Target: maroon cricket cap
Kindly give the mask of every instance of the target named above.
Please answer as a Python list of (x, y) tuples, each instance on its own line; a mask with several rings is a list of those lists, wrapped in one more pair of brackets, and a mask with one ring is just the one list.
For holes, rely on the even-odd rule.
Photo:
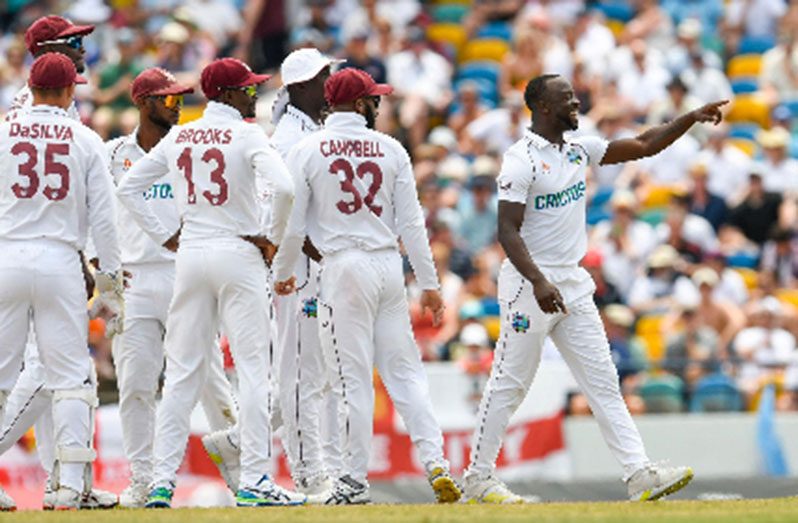
[(65, 38), (77, 35), (85, 35), (90, 33), (96, 28), (92, 25), (76, 25), (64, 18), (54, 15), (49, 15), (38, 19), (28, 28), (25, 34), (25, 43), (26, 47), (31, 54), (35, 54), (39, 44), (43, 42)]
[(175, 77), (169, 72), (161, 68), (154, 67), (143, 71), (133, 80), (131, 88), (131, 98), (135, 101), (147, 96), (157, 96), (180, 95), (194, 92), (193, 88), (178, 83)]
[(260, 74), (255, 74), (247, 64), (235, 58), (222, 58), (213, 61), (202, 70), (200, 83), (203, 93), (209, 99), (214, 99), (219, 96), (223, 88), (234, 88), (260, 84), (270, 79), (272, 75)]
[(55, 89), (67, 87), (74, 84), (83, 84), (88, 83), (86, 79), (77, 73), (75, 66), (71, 59), (61, 53), (50, 52), (42, 55), (35, 60), (31, 66), (28, 84), (30, 88), (49, 89)]
[(324, 94), (325, 98), (330, 105), (335, 105), (354, 101), (365, 96), (372, 96), (387, 95), (393, 93), (393, 88), (389, 85), (376, 83), (372, 77), (367, 72), (354, 68), (344, 68), (330, 76), (326, 81), (324, 87)]

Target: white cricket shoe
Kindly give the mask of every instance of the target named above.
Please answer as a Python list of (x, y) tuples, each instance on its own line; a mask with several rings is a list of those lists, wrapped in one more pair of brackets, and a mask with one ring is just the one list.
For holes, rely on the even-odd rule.
[(328, 475), (319, 475), (309, 478), (298, 478), (295, 482), (297, 492), (307, 495), (307, 504), (324, 504), (331, 494), (334, 487), (334, 482)]
[(462, 491), (451, 475), (447, 467), (438, 464), (434, 464), (428, 467), (428, 481), (432, 488), (436, 498), (436, 503), (454, 503), (460, 500), (462, 496)]
[(207, 435), (202, 438), (203, 445), (210, 458), (217, 467), (222, 477), (230, 490), (235, 494), (239, 488), (240, 466), (240, 448), (232, 443), (230, 436), (231, 434), (231, 429), (222, 430)]
[(117, 495), (111, 492), (93, 488), (91, 491), (83, 495), (80, 502), (80, 509), (99, 510), (103, 510), (115, 508), (119, 503), (119, 499)]
[(242, 488), (236, 493), (236, 506), (241, 507), (284, 506), (291, 506), (302, 505), (307, 502), (307, 496), (303, 494), (288, 490), (278, 485), (271, 480), (268, 475), (264, 475), (255, 486)]
[(45, 500), (44, 505), (47, 506), (48, 500), (51, 508), (46, 510), (78, 510), (80, 507), (82, 499), (82, 493), (81, 493), (68, 487), (61, 487), (60, 489), (50, 491), (50, 498)]
[(148, 500), (150, 490), (147, 483), (132, 481), (123, 491), (119, 496), (119, 505), (125, 508), (143, 508)]
[(653, 501), (674, 493), (685, 487), (692, 479), (694, 475), (693, 470), (689, 467), (664, 467), (651, 464), (637, 471), (627, 481), (629, 499), (633, 501)]
[(334, 487), (327, 498), (324, 500), (323, 504), (330, 505), (348, 505), (369, 504), (371, 501), (368, 486), (357, 481), (346, 475), (336, 481)]
[(490, 476), (481, 478), (477, 476), (468, 476), (464, 479), (465, 487), (465, 495), (469, 503), (474, 504), (517, 504), (536, 503), (540, 501), (540, 498), (536, 496), (523, 497), (512, 492), (504, 483), (494, 476)]
[(1, 486), (0, 488), (0, 511), (15, 511), (17, 507), (13, 499)]

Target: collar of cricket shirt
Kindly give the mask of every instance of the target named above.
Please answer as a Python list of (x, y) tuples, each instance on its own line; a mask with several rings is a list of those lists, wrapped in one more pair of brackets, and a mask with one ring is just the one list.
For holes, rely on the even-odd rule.
[(205, 114), (225, 116), (225, 117), (243, 121), (244, 119), (240, 112), (232, 106), (219, 102), (209, 101), (205, 110)]
[(366, 127), (366, 121), (365, 117), (353, 111), (343, 111), (339, 112), (335, 112), (329, 115), (325, 121), (325, 128), (334, 127), (350, 127), (354, 126), (361, 127)]
[(287, 115), (297, 120), (302, 127), (302, 131), (317, 131), (322, 127), (305, 113), (291, 104), (286, 107), (285, 116)]
[(70, 117), (67, 111), (60, 107), (55, 106), (46, 104), (39, 104), (37, 105), (32, 105), (30, 111), (33, 113), (48, 113), (57, 115), (61, 116)]

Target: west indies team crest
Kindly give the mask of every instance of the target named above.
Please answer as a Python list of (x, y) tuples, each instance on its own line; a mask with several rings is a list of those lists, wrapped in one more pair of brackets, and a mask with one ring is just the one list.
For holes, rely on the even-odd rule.
[(514, 331), (518, 333), (524, 333), (528, 331), (530, 324), (529, 316), (518, 312), (515, 312), (512, 317), (512, 322), (511, 324)]
[(318, 303), (316, 298), (310, 298), (303, 301), (302, 310), (303, 315), (308, 318), (318, 318)]
[(567, 153), (567, 159), (569, 162), (580, 166), (583, 160), (582, 156), (579, 151), (575, 148), (571, 148)]

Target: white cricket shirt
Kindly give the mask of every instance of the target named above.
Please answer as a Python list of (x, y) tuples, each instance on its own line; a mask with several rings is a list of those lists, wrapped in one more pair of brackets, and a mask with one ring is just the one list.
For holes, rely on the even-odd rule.
[[(175, 254), (158, 244), (140, 228), (128, 210), (122, 205), (117, 205), (117, 221), (122, 261), (124, 265), (134, 264), (169, 263), (174, 262)], [(168, 175), (164, 175), (139, 195), (167, 229), (176, 231), (180, 225), (177, 207), (175, 201), (173, 185)], [(132, 134), (115, 139), (106, 143), (110, 164), (110, 171), (117, 186), (135, 163), (147, 154), (137, 143), (137, 128)]]
[(305, 137), (310, 134), (321, 129), (321, 126), (301, 110), (289, 104), (286, 108), (285, 112), (276, 126), (271, 138), (272, 143), (282, 157), (285, 159), (292, 148)]
[(136, 162), (118, 186), (117, 194), (142, 229), (161, 246), (175, 231), (160, 220), (140, 195), (165, 175), (169, 175), (174, 184), (173, 191), (183, 225), (180, 242), (248, 235), (265, 235), (267, 226), (262, 223), (263, 210), (262, 199), (267, 192), (272, 194), (273, 205), (272, 220), (273, 241), (279, 242), (285, 229), (293, 194), (293, 184), (284, 162), (261, 127), (245, 121), (236, 109), (221, 103), (209, 102), (201, 118), (185, 125), (175, 127), (144, 157)]
[[(293, 175), (296, 192), (294, 206), (284, 240), (274, 263), (275, 281), (284, 281), (291, 276), (305, 236), (309, 231), (311, 240), (324, 256), (350, 249), (369, 251), (397, 249), (400, 236), (422, 289), (438, 289), (439, 284), (432, 258), (409, 156), (399, 142), (384, 134), (367, 128), (365, 118), (353, 112), (332, 113), (326, 120), (324, 129), (310, 135), (292, 149), (286, 161)], [(309, 211), (312, 207), (315, 212), (316, 226), (308, 229)]]
[(522, 139), (512, 145), (505, 154), (497, 181), (499, 200), (525, 204), (525, 212), (520, 234), (534, 262), (543, 267), (575, 267), (585, 254), (587, 246), (586, 221), (586, 172), (588, 165), (598, 166), (606, 151), (609, 142), (597, 137), (580, 137), (566, 140), (562, 146), (556, 145), (528, 129)]
[(95, 132), (69, 116), (62, 108), (45, 105), (36, 105), (18, 115), (16, 119), (0, 124), (0, 238), (14, 240), (50, 239), (64, 242), (79, 250), (84, 250), (87, 238), (87, 230), (90, 225), (101, 269), (105, 271), (117, 271), (121, 264), (115, 224), (115, 205), (112, 182), (108, 172), (106, 152), (103, 142)]
[[(25, 85), (18, 91), (13, 100), (5, 117), (8, 122), (19, 118), (21, 113), (30, 109), (33, 105), (33, 96), (29, 87)], [(76, 104), (73, 100), (67, 111), (68, 116), (76, 121), (80, 121), (80, 116), (77, 110)]]

